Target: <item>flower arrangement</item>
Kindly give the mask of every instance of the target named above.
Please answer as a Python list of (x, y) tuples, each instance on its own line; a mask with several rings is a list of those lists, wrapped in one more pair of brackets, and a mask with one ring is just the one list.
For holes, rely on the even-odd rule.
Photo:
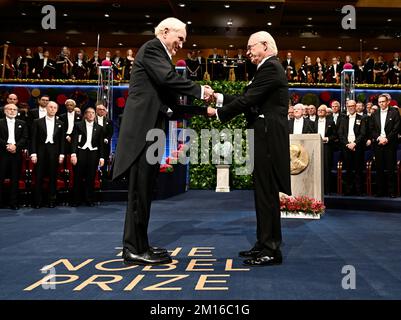
[(291, 101), (293, 105), (297, 104), (300, 100), (300, 95), (296, 93), (292, 93), (290, 97)]
[(280, 210), (286, 212), (292, 213), (294, 214), (303, 213), (307, 215), (321, 215), (324, 213), (325, 207), (322, 202), (315, 199), (304, 196), (288, 197), (290, 196), (281, 196), (280, 199)]
[(162, 173), (172, 173), (174, 170), (173, 166), (169, 164), (165, 163), (167, 164), (161, 164), (160, 166), (160, 170), (158, 170)]

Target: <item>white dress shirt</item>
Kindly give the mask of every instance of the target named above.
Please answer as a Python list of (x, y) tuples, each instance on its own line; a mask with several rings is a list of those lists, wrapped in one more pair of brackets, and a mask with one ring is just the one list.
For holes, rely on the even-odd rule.
[(309, 116), (309, 119), (314, 122), (315, 120), (316, 122), (316, 115), (312, 115), (314, 116)]
[(321, 136), (323, 140), (325, 137), (326, 120), (325, 118), (319, 118), (318, 121), (318, 132)]
[(7, 144), (11, 144), (15, 145), (16, 144), (15, 135), (15, 118), (8, 118), (7, 116), (8, 137)]
[(39, 118), (42, 118), (46, 116), (47, 115), (47, 111), (46, 108), (39, 107)]
[(53, 139), (55, 122), (55, 117), (50, 117), (46, 116), (45, 120), (46, 124), (47, 136), (45, 143), (45, 144), (48, 143), (52, 144), (54, 143)]
[(97, 150), (98, 149), (97, 147), (93, 148), (92, 144), (92, 140), (93, 132), (94, 122), (89, 122), (86, 120), (85, 120), (87, 136), (87, 138), (86, 142), (82, 148), (83, 150), (88, 149), (91, 151)]
[(97, 121), (99, 125), (101, 125), (103, 128), (104, 122), (104, 117), (100, 116), (98, 116), (97, 119), (99, 121)]
[[(166, 45), (159, 39), (164, 48), (170, 59), (171, 60), (172, 60), (172, 56), (168, 50)], [(204, 97), (204, 86), (201, 86), (201, 98), (203, 101)], [(168, 114), (173, 112), (169, 107), (167, 111)]]
[(335, 124), (337, 124), (338, 116), (339, 118), (339, 113), (333, 113), (333, 119)]
[(73, 112), (67, 112), (67, 117), (68, 125), (67, 134), (69, 135), (73, 132), (75, 116), (75, 111), (71, 111)]
[(349, 143), (351, 143), (355, 142), (356, 136), (355, 138), (354, 127), (356, 118), (356, 114), (352, 115), (347, 116), (349, 117), (348, 137), (347, 138)]
[(49, 58), (43, 58), (44, 62), (43, 60), (44, 64), (43, 62), (43, 67), (46, 67), (48, 59)]
[(385, 124), (387, 116), (388, 110), (388, 108), (384, 109), (386, 110), (380, 110), (380, 115), (381, 129), (380, 136), (382, 137), (386, 137), (385, 128)]
[(300, 119), (295, 118), (294, 121), (293, 134), (302, 134), (303, 127), (304, 121), (303, 117), (299, 118)]
[[(218, 92), (218, 96), (216, 100), (216, 108), (218, 108), (222, 107), (224, 102), (224, 98), (223, 94), (219, 93)], [(261, 65), (262, 66), (265, 61), (271, 57), (272, 57), (272, 55), (263, 59), (257, 66), (257, 71)], [(216, 115), (218, 120), (219, 120), (218, 113), (217, 109), (216, 111)], [(260, 115), (260, 117), (264, 118), (264, 115)], [(250, 85), (252, 81), (251, 81), (247, 84)]]

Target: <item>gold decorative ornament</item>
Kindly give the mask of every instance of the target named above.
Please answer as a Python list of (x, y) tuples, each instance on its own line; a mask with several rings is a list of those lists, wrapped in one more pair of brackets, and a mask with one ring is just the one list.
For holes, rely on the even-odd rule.
[(291, 144), (290, 147), (290, 171), (292, 175), (296, 175), (301, 173), (302, 172), (308, 167), (309, 163), (309, 157), (308, 153), (302, 145), (298, 144)]

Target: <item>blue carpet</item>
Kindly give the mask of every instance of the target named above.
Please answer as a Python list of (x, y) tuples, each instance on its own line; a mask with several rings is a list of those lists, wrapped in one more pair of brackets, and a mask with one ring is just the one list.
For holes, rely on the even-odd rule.
[[(136, 300), (179, 299), (252, 299), (256, 300), (279, 299), (401, 299), (401, 227), (401, 217), (400, 213), (328, 210), (320, 221), (282, 219), (284, 265), (246, 270), (227, 270), (227, 262), (233, 269), (244, 268), (237, 254), (239, 250), (247, 249), (254, 244), (255, 236), (255, 218), (252, 191), (234, 191), (230, 193), (221, 193), (194, 190), (170, 199), (153, 202), (150, 229), (151, 245), (166, 247), (178, 253), (173, 258), (178, 261), (173, 270), (162, 271), (163, 267), (156, 267), (152, 270), (137, 267), (126, 270), (111, 270), (122, 268), (120, 252), (125, 211), (125, 203), (105, 203), (95, 208), (83, 207), (74, 208), (64, 207), (36, 210), (25, 208), (16, 213), (8, 210), (0, 210), (0, 299), (132, 299)], [(50, 264), (64, 258), (76, 267), (82, 263), (88, 262), (76, 270), (68, 270), (62, 263), (55, 267), (58, 281), (76, 278), (76, 280), (47, 289), (39, 285), (29, 291), (25, 290), (47, 275), (39, 270), (44, 266)], [(354, 266), (356, 274), (355, 289), (343, 290), (343, 267), (347, 265)], [(100, 275), (95, 281), (115, 280), (102, 288), (95, 284), (84, 285), (86, 280), (95, 275)], [(95, 265), (108, 260), (118, 260), (103, 265), (110, 270), (99, 270)], [(188, 256), (195, 247), (213, 247), (196, 252), (198, 256)], [(132, 290), (123, 290), (131, 283)], [(193, 259), (198, 259), (195, 266)], [(135, 278), (138, 284), (132, 283)]]

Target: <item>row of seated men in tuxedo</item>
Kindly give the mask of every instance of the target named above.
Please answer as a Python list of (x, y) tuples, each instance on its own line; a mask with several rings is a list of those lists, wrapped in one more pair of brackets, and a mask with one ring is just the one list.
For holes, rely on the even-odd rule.
[(365, 150), (372, 148), (375, 160), (376, 172), (377, 196), (385, 196), (396, 197), (396, 178), (395, 174), (397, 162), (397, 148), (401, 132), (399, 108), (389, 106), (390, 100), (388, 94), (383, 94), (378, 97), (379, 110), (373, 113), (360, 115), (356, 111), (356, 102), (352, 100), (347, 101), (347, 114), (340, 113), (340, 104), (337, 100), (332, 103), (333, 114), (327, 117), (327, 105), (321, 105), (317, 110), (317, 116), (312, 120), (308, 117), (304, 118), (304, 104), (296, 104), (293, 108), (295, 117), (289, 121), (289, 134), (299, 134), (318, 133), (322, 136), (324, 160), (324, 188), (325, 194), (330, 193), (330, 173), (333, 163), (333, 152), (337, 150), (341, 151), (343, 163), (343, 170), (347, 170), (344, 176), (344, 195), (364, 195), (363, 171), (365, 166)]
[[(82, 116), (74, 111), (75, 101), (66, 100), (67, 112), (57, 117), (58, 105), (52, 101), (48, 101), (43, 109), (43, 104), (37, 109), (31, 110), (32, 114), (37, 113), (33, 121), (24, 121), (17, 118), (18, 110), (16, 104), (8, 103), (3, 109), (5, 116), (0, 122), (0, 205), (5, 205), (3, 197), (4, 181), (7, 175), (10, 179), (9, 198), (8, 205), (15, 210), (19, 209), (18, 196), (18, 187), (21, 171), (21, 150), (28, 150), (30, 158), (35, 167), (34, 172), (34, 182), (32, 208), (39, 208), (46, 204), (50, 207), (56, 206), (58, 166), (69, 159), (73, 167), (74, 175), (74, 183), (70, 202), (72, 206), (77, 206), (83, 201), (90, 206), (94, 206), (94, 181), (98, 167), (104, 167), (105, 160), (110, 153), (110, 141), (113, 133), (110, 134), (110, 123), (112, 131), (112, 122), (105, 118), (106, 108), (100, 104), (96, 106), (97, 112), (92, 108), (87, 108)], [(44, 179), (47, 175), (48, 179), (48, 193), (44, 193)], [(41, 101), (48, 100), (48, 96), (42, 96)]]

